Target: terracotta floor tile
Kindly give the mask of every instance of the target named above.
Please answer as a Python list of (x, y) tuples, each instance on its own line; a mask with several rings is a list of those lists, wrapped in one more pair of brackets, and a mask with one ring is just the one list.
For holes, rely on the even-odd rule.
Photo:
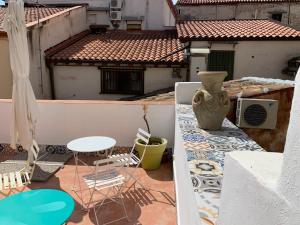
[[(141, 183), (147, 188), (147, 190), (143, 189), (136, 185), (136, 188), (132, 188), (123, 193), (124, 200), (130, 221), (125, 220), (125, 219), (111, 224), (116, 225), (176, 225), (176, 215), (175, 198), (172, 165), (168, 163), (163, 163), (160, 169), (153, 171), (146, 171), (141, 168), (138, 169), (130, 168), (130, 172), (136, 172), (136, 175)], [(45, 188), (60, 189), (65, 191), (72, 195), (76, 202), (75, 210), (70, 219), (68, 225), (89, 225), (96, 224), (94, 216), (93, 210), (88, 211), (82, 210), (80, 198), (72, 191), (75, 167), (73, 160), (70, 160), (64, 168), (60, 170), (46, 182), (35, 182), (30, 185), (29, 189)], [(121, 206), (115, 203), (111, 203), (103, 206), (98, 210), (97, 215), (101, 224), (111, 218), (119, 218), (123, 216), (123, 211)], [(81, 166), (79, 171), (84, 173), (88, 172), (88, 168), (85, 166)], [(83, 192), (86, 199), (89, 197), (89, 192)], [(87, 157), (88, 161), (92, 161), (93, 157)]]

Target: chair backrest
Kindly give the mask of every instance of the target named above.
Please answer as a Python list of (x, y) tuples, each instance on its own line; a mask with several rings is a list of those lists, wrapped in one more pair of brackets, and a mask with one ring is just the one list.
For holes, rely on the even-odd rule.
[[(145, 155), (147, 147), (148, 143), (149, 145), (150, 140), (151, 134), (150, 134), (142, 129), (140, 128), (139, 128), (137, 133), (136, 135), (137, 139), (141, 140), (143, 141), (145, 146), (143, 152), (142, 156), (139, 159), (139, 163), (137, 164), (137, 168), (138, 167), (140, 163), (143, 159)], [(135, 148), (136, 144), (137, 143), (134, 143), (134, 145), (131, 151), (131, 153), (132, 155)]]
[[(32, 178), (36, 163), (38, 159), (38, 156), (40, 149), (36, 141), (34, 140), (33, 139), (33, 143), (30, 149), (30, 150), (32, 154), (32, 158), (30, 157), (28, 157), (27, 165), (27, 169), (30, 173), (30, 181), (31, 179)], [(30, 155), (28, 151), (28, 156)]]

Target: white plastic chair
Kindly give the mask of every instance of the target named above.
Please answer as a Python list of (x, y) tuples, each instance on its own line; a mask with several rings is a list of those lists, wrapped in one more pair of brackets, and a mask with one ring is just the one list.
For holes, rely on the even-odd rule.
[(39, 151), (40, 150), (36, 141), (33, 141), (33, 144), (30, 150), (32, 152), (33, 156), (33, 160), (31, 163), (29, 158), (24, 166), (25, 167), (20, 170), (7, 173), (0, 174), (0, 193), (5, 196), (9, 195), (14, 191), (22, 192), (26, 186), (28, 186), (31, 182), (32, 177), (35, 167)]
[[(108, 158), (119, 158), (118, 161), (121, 162), (126, 162), (126, 166), (129, 167), (129, 166), (133, 166), (136, 168), (138, 168), (142, 161), (145, 155), (147, 147), (149, 143), (151, 135), (147, 132), (140, 128), (139, 127), (137, 134), (136, 133), (136, 138), (143, 141), (145, 146), (143, 152), (142, 156), (140, 158), (135, 155), (134, 152), (136, 146), (136, 142), (134, 142), (134, 144), (130, 152), (130, 153), (115, 154), (111, 154)], [(127, 169), (126, 171), (131, 179), (135, 180), (134, 181), (133, 186), (136, 182), (137, 183), (143, 188), (146, 189), (138, 180), (134, 175), (134, 173), (130, 172)]]
[[(106, 223), (104, 224), (108, 224), (125, 219), (129, 220), (126, 208), (123, 200), (122, 193), (127, 176), (124, 171), (125, 161), (121, 162), (119, 161), (122, 157), (115, 157), (115, 158), (100, 160), (94, 162), (95, 168), (95, 172), (90, 174), (84, 175), (83, 179), (87, 186), (90, 191), (91, 196), (88, 204), (88, 208), (90, 208), (90, 205), (93, 204), (93, 208), (96, 220), (97, 225), (99, 225), (99, 221), (97, 215), (97, 207), (98, 209), (105, 204), (113, 202), (120, 204), (122, 207), (124, 212), (124, 216), (118, 219)], [(103, 198), (98, 201), (94, 199), (96, 192), (100, 194)]]

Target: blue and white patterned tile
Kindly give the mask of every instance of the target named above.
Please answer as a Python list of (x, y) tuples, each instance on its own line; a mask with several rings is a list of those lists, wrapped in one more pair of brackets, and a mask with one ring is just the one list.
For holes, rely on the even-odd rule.
[(218, 211), (220, 200), (220, 194), (222, 182), (225, 154), (232, 151), (265, 151), (246, 135), (243, 131), (238, 128), (227, 119), (224, 120), (221, 131), (207, 131), (199, 128), (191, 106), (189, 105), (177, 105), (176, 111), (183, 140), (184, 147), (186, 151), (188, 164), (190, 169), (191, 178), (196, 198), (198, 204), (199, 214), (202, 222), (215, 225), (218, 217)]

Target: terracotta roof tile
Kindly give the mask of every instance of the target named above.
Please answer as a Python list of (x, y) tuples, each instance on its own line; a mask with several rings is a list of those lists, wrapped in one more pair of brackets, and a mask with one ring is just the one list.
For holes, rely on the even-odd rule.
[(189, 21), (182, 21), (178, 22), (176, 26), (179, 38), (184, 41), (191, 40), (282, 40), (289, 39), (300, 40), (300, 32), (294, 29), (272, 21), (266, 20), (220, 20), (210, 21), (193, 20)]
[(49, 50), (46, 51), (46, 55), (47, 59), (56, 62), (60, 61), (73, 62), (112, 62), (135, 63), (184, 63), (184, 52), (181, 51), (170, 56), (162, 60), (159, 59), (181, 48), (182, 45), (176, 35), (176, 30), (172, 31), (141, 31), (137, 32), (119, 31), (108, 31), (102, 34), (89, 34), (68, 46), (66, 46), (62, 43)]
[(216, 4), (228, 4), (245, 3), (272, 3), (291, 2), (300, 2), (299, 0), (178, 0), (176, 4), (176, 5), (187, 6), (207, 5)]
[[(38, 12), (38, 9), (37, 7), (25, 7), (25, 20), (27, 24), (31, 22), (37, 21), (38, 17), (38, 13), (40, 14), (40, 19), (42, 19), (55, 14), (63, 11), (70, 8), (71, 7), (52, 7), (49, 6), (45, 7), (40, 7)], [(3, 31), (2, 25), (4, 17), (5, 16), (7, 7), (0, 7), (0, 31)]]

